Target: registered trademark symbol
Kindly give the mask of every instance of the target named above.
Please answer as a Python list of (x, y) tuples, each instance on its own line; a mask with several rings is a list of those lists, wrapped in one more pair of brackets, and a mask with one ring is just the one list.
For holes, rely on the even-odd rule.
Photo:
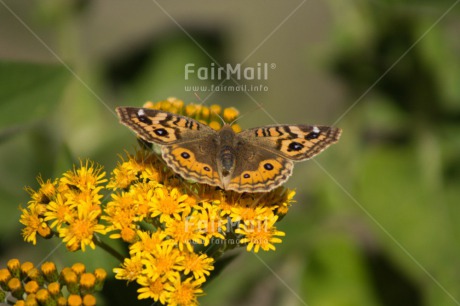
[(271, 63), (270, 66), (271, 69), (275, 69), (276, 68), (276, 64), (275, 63)]

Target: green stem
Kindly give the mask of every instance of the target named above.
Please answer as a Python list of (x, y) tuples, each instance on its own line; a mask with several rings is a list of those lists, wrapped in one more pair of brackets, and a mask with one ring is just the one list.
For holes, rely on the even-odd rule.
[(103, 241), (102, 241), (98, 235), (94, 235), (94, 239), (93, 240), (96, 245), (100, 247), (106, 251), (121, 262), (122, 263), (126, 257), (117, 251), (112, 247)]

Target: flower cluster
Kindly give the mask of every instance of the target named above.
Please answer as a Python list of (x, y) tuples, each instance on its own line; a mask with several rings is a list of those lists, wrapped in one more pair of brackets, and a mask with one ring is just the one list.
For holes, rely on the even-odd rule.
[[(25, 226), (23, 233), (25, 240), (36, 243), (36, 234), (46, 238), (57, 232), (71, 251), (84, 250), (87, 245), (93, 247), (101, 241), (94, 238), (96, 233), (121, 241), (129, 247), (129, 257), (123, 258), (121, 266), (114, 269), (115, 278), (140, 284), (138, 299), (150, 298), (162, 304), (175, 305), (196, 305), (198, 296), (203, 294), (202, 285), (210, 279), (216, 262), (227, 250), (243, 246), (248, 251), (275, 250), (274, 244), (279, 243), (284, 233), (276, 229), (275, 225), (287, 212), (293, 200), (294, 192), (281, 187), (267, 193), (240, 193), (225, 191), (215, 187), (185, 181), (170, 170), (154, 151), (142, 148), (135, 154), (127, 154), (116, 167), (107, 181), (101, 168), (89, 162), (81, 163), (79, 168), (65, 173), (59, 180), (45, 182), (39, 177), (40, 188), (36, 191), (29, 189), (32, 199), (22, 212), (21, 221)], [(221, 127), (218, 118), (221, 114), (226, 122), (232, 122), (239, 114), (234, 108), (222, 109), (218, 106), (184, 105), (182, 101), (175, 99), (155, 103), (148, 102), (145, 106), (186, 115), (217, 129)], [(101, 205), (102, 193), (105, 189), (110, 198)], [(231, 125), (237, 132), (240, 128), (236, 125)]]
[(102, 195), (101, 190), (101, 184), (107, 182), (101, 167), (87, 161), (85, 165), (81, 162), (80, 167), (67, 172), (58, 180), (50, 180), (44, 181), (41, 177), (37, 179), (40, 185), (39, 191), (35, 191), (29, 187), (25, 189), (31, 194), (31, 199), (28, 203), (27, 208), (21, 209), (22, 213), (20, 221), (24, 226), (23, 235), (25, 240), (36, 244), (36, 233), (45, 238), (51, 238), (55, 233), (61, 237), (70, 251), (84, 250), (87, 245), (94, 249), (93, 237), (95, 233), (106, 234), (105, 226), (99, 222), (102, 213), (101, 202)]
[(5, 302), (19, 306), (28, 305), (96, 305), (96, 298), (93, 293), (102, 289), (107, 273), (102, 269), (97, 269), (92, 273), (87, 273), (84, 265), (80, 263), (76, 263), (71, 267), (66, 267), (59, 272), (53, 262), (46, 262), (39, 268), (35, 267), (31, 262), (25, 262), (21, 264), (19, 260), (15, 259), (10, 259), (7, 264), (7, 268), (0, 269), (0, 303)]
[(208, 107), (201, 104), (191, 104), (185, 105), (183, 101), (173, 97), (166, 100), (157, 102), (156, 103), (150, 102), (145, 103), (143, 107), (148, 108), (157, 109), (189, 117), (208, 125), (213, 129), (218, 130), (222, 127), (223, 121), (231, 124), (232, 128), (235, 132), (241, 132), (241, 127), (237, 124), (232, 123), (237, 119), (239, 112), (233, 107), (222, 109), (222, 107), (215, 104)]
[(201, 291), (200, 286), (212, 272), (215, 258), (229, 249), (239, 246), (246, 246), (248, 251), (275, 250), (274, 243), (281, 242), (280, 237), (285, 234), (277, 230), (274, 225), (278, 218), (286, 213), (295, 192), (280, 188), (270, 193), (256, 194), (241, 194), (219, 190), (214, 187), (195, 184), (184, 185), (173, 173), (165, 169), (157, 155), (142, 151), (134, 156), (130, 156), (115, 169), (108, 185), (114, 190), (111, 201), (107, 205), (103, 219), (108, 222), (107, 229), (112, 239), (120, 239), (129, 244), (130, 257), (125, 259), (122, 267), (114, 270), (117, 278), (129, 281), (137, 281), (141, 286), (139, 298), (151, 298), (162, 303), (188, 305), (195, 303), (195, 298)]

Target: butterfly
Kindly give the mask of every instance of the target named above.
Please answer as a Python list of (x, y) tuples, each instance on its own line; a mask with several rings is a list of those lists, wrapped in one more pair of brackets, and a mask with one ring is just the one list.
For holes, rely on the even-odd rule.
[(229, 124), (226, 124), (218, 131), (191, 118), (163, 111), (146, 108), (124, 107), (117, 107), (116, 110), (121, 123), (133, 130), (139, 137), (148, 142), (160, 145), (162, 157), (169, 167), (183, 178), (237, 192), (267, 192), (283, 184), (292, 173), (295, 161), (307, 160), (318, 154), (337, 141), (341, 134), (341, 129), (327, 126), (303, 125), (272, 125), (254, 128), (235, 133)]

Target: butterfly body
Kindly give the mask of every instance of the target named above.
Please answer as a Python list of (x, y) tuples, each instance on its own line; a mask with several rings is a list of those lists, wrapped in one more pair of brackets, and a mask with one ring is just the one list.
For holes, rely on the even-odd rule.
[(238, 133), (234, 132), (230, 125), (224, 125), (218, 132), (208, 126), (190, 118), (158, 110), (144, 108), (118, 107), (117, 111), (121, 122), (129, 127), (147, 142), (160, 144), (162, 156), (169, 167), (184, 178), (238, 192), (267, 192), (279, 186), (286, 181), (292, 172), (294, 162), (308, 159), (319, 153), (331, 144), (337, 141), (341, 133), (341, 129), (324, 126), (296, 125), (274, 125), (250, 129)]

